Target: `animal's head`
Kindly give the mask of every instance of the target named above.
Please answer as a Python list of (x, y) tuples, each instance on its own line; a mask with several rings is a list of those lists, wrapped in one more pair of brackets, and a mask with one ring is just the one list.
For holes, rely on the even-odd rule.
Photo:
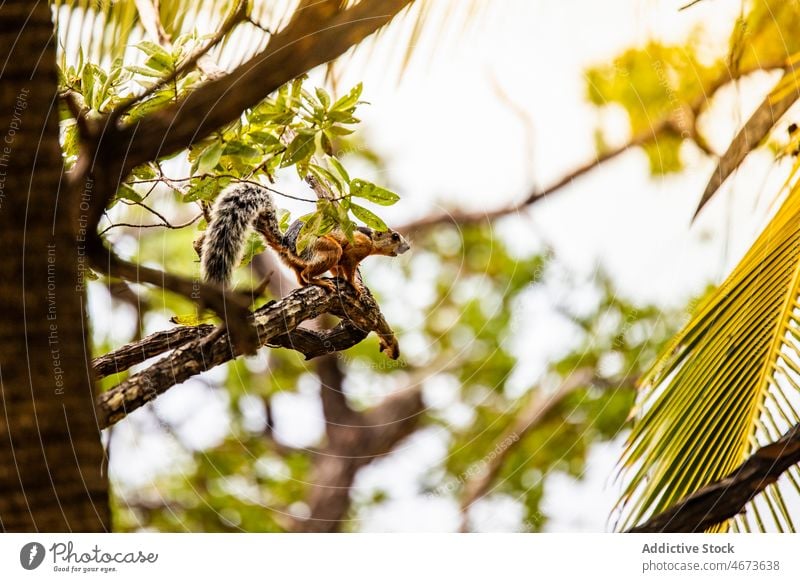
[(392, 256), (396, 256), (404, 253), (410, 249), (409, 243), (403, 236), (396, 232), (391, 230), (383, 231), (376, 231), (372, 230), (370, 235), (374, 246), (377, 252), (383, 255)]

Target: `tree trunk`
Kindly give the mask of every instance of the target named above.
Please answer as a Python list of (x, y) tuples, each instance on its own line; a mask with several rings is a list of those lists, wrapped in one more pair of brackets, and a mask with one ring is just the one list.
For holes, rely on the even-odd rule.
[(12, 0), (0, 4), (0, 56), (2, 80), (0, 87), (0, 334), (0, 531), (101, 531), (109, 529), (108, 487), (104, 469), (104, 453), (94, 412), (94, 384), (90, 368), (82, 271), (83, 259), (78, 244), (81, 221), (81, 196), (88, 193), (67, 191), (58, 139), (58, 113), (55, 39), (49, 3)]

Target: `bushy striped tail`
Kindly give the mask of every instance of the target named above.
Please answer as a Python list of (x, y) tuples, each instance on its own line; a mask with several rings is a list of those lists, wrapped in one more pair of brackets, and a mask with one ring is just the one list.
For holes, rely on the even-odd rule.
[(201, 262), (201, 273), (204, 281), (225, 286), (229, 284), (233, 271), (241, 262), (248, 233), (258, 220), (258, 230), (265, 236), (271, 247), (273, 240), (280, 241), (280, 232), (271, 193), (265, 188), (251, 183), (237, 183), (228, 187), (218, 196), (212, 211), (212, 218), (203, 240)]

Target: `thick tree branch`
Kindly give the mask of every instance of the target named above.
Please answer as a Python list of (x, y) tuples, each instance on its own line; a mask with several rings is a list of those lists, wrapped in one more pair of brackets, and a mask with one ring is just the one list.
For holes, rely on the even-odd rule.
[[(279, 345), (293, 348), (303, 342), (311, 342), (309, 332), (302, 332), (296, 343), (292, 334), (302, 322), (328, 312), (339, 316), (348, 322), (334, 329), (332, 335), (323, 341), (323, 347), (332, 351), (336, 344), (330, 338), (352, 338), (376, 329), (381, 341), (381, 349), (386, 351), (389, 357), (397, 357), (399, 353), (395, 338), (371, 297), (359, 299), (351, 288), (343, 286), (335, 293), (318, 286), (308, 286), (295, 291), (282, 300), (270, 303), (257, 310), (250, 320), (258, 339), (258, 346)], [(170, 354), (150, 367), (134, 375), (97, 399), (97, 417), (100, 428), (106, 428), (153, 399), (171, 387), (242, 354), (242, 350), (232, 344), (230, 336), (224, 329), (218, 328), (212, 332), (185, 343)], [(113, 364), (103, 362), (106, 369)]]
[[(93, 361), (93, 368), (98, 379), (124, 371), (151, 358), (180, 347), (192, 341), (206, 337), (217, 328), (209, 323), (196, 326), (181, 326), (156, 332), (143, 339), (129, 344), (119, 349), (99, 357)], [(301, 352), (308, 360), (334, 351), (341, 351), (356, 345), (368, 335), (365, 331), (354, 327), (350, 322), (342, 321), (332, 329), (320, 331), (302, 328), (298, 328), (286, 334), (275, 337), (265, 344), (269, 347), (281, 347)]]
[(174, 292), (196, 302), (203, 307), (207, 307), (220, 316), (230, 330), (233, 341), (242, 353), (253, 353), (258, 344), (258, 338), (249, 320), (250, 314), (249, 306), (250, 299), (234, 291), (228, 290), (196, 280), (192, 280), (170, 273), (131, 263), (118, 257), (104, 245), (98, 237), (92, 237), (88, 250), (92, 266), (110, 277), (117, 277), (137, 283), (149, 283)]
[(126, 370), (135, 365), (166, 352), (208, 335), (215, 329), (215, 325), (207, 324), (195, 326), (181, 326), (166, 330), (156, 332), (145, 338), (126, 345), (119, 349), (94, 359), (92, 363), (96, 378), (100, 379)]
[(323, 412), (325, 417), (327, 442), (325, 448), (315, 455), (314, 460), (312, 485), (306, 500), (310, 510), (309, 518), (295, 519), (288, 529), (303, 532), (332, 532), (341, 530), (346, 523), (351, 504), (352, 485), (359, 470), (392, 451), (403, 439), (415, 430), (425, 409), (421, 394), (421, 385), (431, 374), (431, 369), (441, 374), (461, 364), (460, 357), (451, 354), (430, 363), (424, 368), (414, 370), (409, 376), (406, 388), (397, 392), (372, 409), (363, 412), (353, 409), (348, 403), (343, 390), (344, 376), (339, 359), (332, 355), (319, 361), (318, 372), (320, 378)]
[[(102, 119), (96, 126), (105, 128), (93, 149), (91, 169), (105, 168), (110, 182), (118, 182), (135, 166), (179, 151), (239, 117), (243, 111), (255, 105), (282, 85), (315, 67), (337, 57), (387, 23), (413, 0), (363, 0), (356, 5), (326, 20), (317, 14), (328, 15), (330, 2), (312, 4), (300, 11), (285, 29), (272, 37), (266, 49), (227, 75), (210, 81), (190, 94), (181, 102), (155, 112), (124, 128)], [(105, 208), (107, 198), (96, 203)]]
[[(309, 518), (294, 521), (290, 529), (299, 532), (334, 532), (342, 528), (351, 504), (351, 489), (358, 470), (392, 451), (397, 444), (415, 429), (424, 406), (418, 385), (396, 394), (374, 409), (361, 413), (348, 408), (337, 407), (337, 412), (326, 418), (328, 445), (315, 457), (313, 484), (307, 498), (310, 514)], [(323, 385), (322, 390), (330, 392), (329, 406), (333, 400), (339, 400), (334, 394), (341, 394), (341, 386)], [(328, 407), (329, 413), (334, 409)]]
[(783, 473), (800, 462), (800, 423), (793, 427), (778, 441), (760, 448), (727, 476), (700, 489), (661, 513), (641, 524), (626, 531), (633, 533), (657, 533), (668, 532), (683, 533), (700, 532), (731, 518), (742, 512), (746, 504), (769, 485), (775, 483)]
[(320, 397), (323, 413), (326, 420), (326, 433), (330, 442), (336, 441), (340, 430), (346, 430), (361, 420), (358, 413), (348, 404), (344, 389), (344, 372), (337, 357), (331, 353), (318, 359), (316, 367), (320, 382)]

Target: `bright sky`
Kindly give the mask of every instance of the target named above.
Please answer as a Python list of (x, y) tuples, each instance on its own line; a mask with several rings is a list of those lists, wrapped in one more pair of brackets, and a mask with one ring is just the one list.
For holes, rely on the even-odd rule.
[[(685, 0), (493, 0), (484, 19), (459, 38), (442, 38), (435, 57), (416, 60), (399, 85), (381, 64), (380, 51), (364, 67), (350, 66), (342, 87), (363, 80), (368, 106), (362, 112), (366, 140), (388, 160), (387, 175), (380, 177), (402, 195), (402, 202), (386, 213), (387, 222), (400, 224), (436, 205), (487, 210), (524, 197), (536, 186), (545, 186), (594, 156), (593, 130), (598, 113), (585, 102), (582, 70), (652, 36), (679, 42), (700, 22), (711, 55), (724, 54), (731, 25), (741, 8), (738, 0), (707, 0), (686, 11), (677, 12)], [(554, 246), (560, 259), (578, 272), (590, 275), (599, 262), (609, 270), (622, 293), (637, 300), (677, 307), (709, 281), (719, 282), (764, 221), (769, 200), (757, 200), (758, 192), (774, 192), (782, 177), (767, 155), (754, 156), (734, 180), (728, 182), (697, 223), (689, 227), (692, 214), (714, 164), (690, 148), (685, 152), (690, 168), (679, 176), (657, 181), (650, 179), (644, 154), (632, 150), (521, 216), (500, 221), (497, 233), (523, 251), (538, 247), (543, 239)], [(367, 498), (373, 489), (389, 491), (391, 501), (365, 515), (359, 528), (370, 531), (453, 531), (460, 523), (455, 502), (418, 493), (419, 476), (442, 461), (447, 446), (433, 428), (416, 434), (391, 457), (373, 464), (359, 474), (354, 496)], [(604, 530), (616, 493), (609, 480), (623, 441), (595, 446), (584, 482), (561, 475), (551, 475), (543, 507), (550, 518), (549, 531)], [(182, 436), (194, 444), (210, 443), (225, 434), (226, 402), (196, 382), (190, 382), (159, 398), (157, 409), (164, 417), (180, 421)], [(118, 426), (111, 472), (122, 481), (144, 483), (173, 464), (164, 453), (165, 440), (148, 434), (145, 420)], [(313, 385), (275, 399), (278, 437), (290, 444), (312, 444), (322, 431), (322, 419)], [(765, 93), (772, 79), (765, 75), (719, 95), (711, 144), (721, 153), (735, 130)], [(535, 380), (549, 358), (569, 342), (565, 331), (538, 325), (525, 342), (539, 357), (527, 362), (521, 381)], [(480, 530), (519, 530), (521, 510), (514, 499), (497, 499), (476, 508), (474, 516)], [(612, 111), (603, 118), (611, 134), (626, 139), (626, 120)], [(435, 400), (448, 388), (432, 386), (425, 396)], [(424, 39), (418, 54), (426, 55)], [(509, 100), (524, 114), (511, 110)]]

